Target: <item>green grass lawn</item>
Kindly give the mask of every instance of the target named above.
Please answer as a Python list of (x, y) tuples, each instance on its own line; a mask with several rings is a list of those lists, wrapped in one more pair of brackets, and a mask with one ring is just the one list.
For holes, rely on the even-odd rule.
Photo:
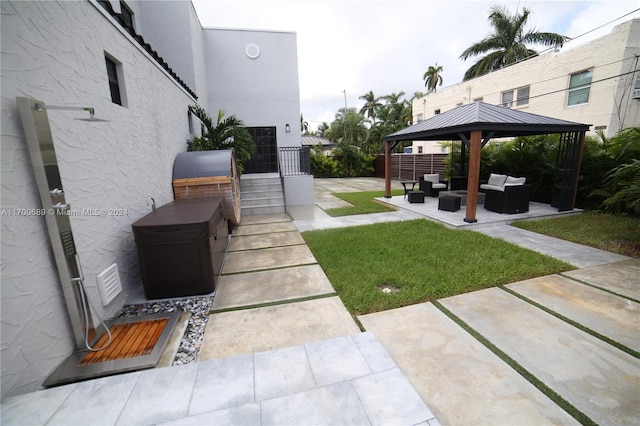
[[(480, 289), (573, 269), (571, 265), (555, 259), (473, 231), (453, 230), (436, 223), (424, 220), (415, 220), (354, 227), (304, 232), (302, 235), (347, 308), (353, 315), (357, 315), (380, 311), (460, 294)], [(381, 291), (385, 286), (394, 290), (388, 293)]]
[[(394, 208), (380, 203), (374, 200), (375, 197), (384, 197), (384, 191), (369, 191), (366, 192), (333, 193), (333, 195), (351, 204), (351, 207), (343, 207), (330, 209), (326, 209), (326, 213), (333, 217), (342, 216), (386, 212), (395, 211)], [(392, 190), (392, 196), (403, 195), (405, 190)]]
[(608, 251), (640, 259), (640, 218), (594, 212), (586, 212), (579, 215), (536, 221), (523, 221), (512, 224), (520, 228)]

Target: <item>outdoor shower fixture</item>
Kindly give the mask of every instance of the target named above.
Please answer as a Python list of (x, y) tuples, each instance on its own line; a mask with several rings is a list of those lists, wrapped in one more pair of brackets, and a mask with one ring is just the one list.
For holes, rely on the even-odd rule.
[(110, 120), (95, 118), (95, 109), (92, 107), (83, 107), (67, 106), (63, 106), (45, 105), (44, 103), (40, 103), (36, 102), (34, 105), (34, 109), (37, 111), (50, 110), (56, 110), (79, 111), (85, 111), (89, 112), (90, 116), (89, 118), (75, 118), (73, 119), (81, 121), (98, 122), (106, 122)]
[[(103, 359), (107, 348), (121, 351), (119, 344), (123, 337), (114, 335), (112, 340), (111, 330), (121, 325), (129, 325), (158, 320), (122, 319), (105, 322), (99, 320), (99, 325), (94, 326), (90, 302), (84, 284), (85, 280), (71, 227), (71, 207), (66, 201), (49, 121), (46, 110), (86, 111), (91, 116), (81, 121), (107, 121), (95, 119), (93, 107), (50, 106), (41, 101), (19, 96), (16, 101), (26, 140), (41, 202), (41, 212), (44, 217), (55, 264), (70, 321), (76, 349), (53, 373), (44, 383), (45, 387), (117, 373), (155, 367), (177, 320), (178, 315), (165, 315), (161, 317), (162, 326), (155, 324), (154, 328), (160, 330), (148, 353), (143, 353), (135, 358), (115, 359)], [(107, 280), (99, 279), (110, 267), (97, 276), (99, 291), (101, 282), (110, 282), (108, 291), (115, 289), (107, 303), (121, 291), (118, 274), (113, 272)], [(98, 359), (88, 356), (100, 352)]]

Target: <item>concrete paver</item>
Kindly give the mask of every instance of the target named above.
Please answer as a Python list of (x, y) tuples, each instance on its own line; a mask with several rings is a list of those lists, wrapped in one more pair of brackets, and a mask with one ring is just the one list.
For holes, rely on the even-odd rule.
[(493, 237), (502, 239), (518, 245), (550, 256), (564, 261), (579, 268), (612, 263), (631, 259), (629, 257), (559, 239), (530, 231), (510, 226), (490, 226), (478, 228), (477, 231)]
[(291, 221), (286, 222), (274, 222), (258, 223), (250, 225), (241, 225), (236, 227), (233, 231), (233, 236), (239, 236), (254, 235), (258, 234), (263, 235), (271, 233), (274, 233), (290, 231), (297, 231), (296, 227), (295, 227)]
[(280, 247), (285, 246), (305, 244), (305, 241), (297, 230), (293, 231), (283, 232), (275, 232), (266, 236), (264, 234), (241, 236), (234, 236), (231, 241), (228, 248), (229, 252), (247, 250), (253, 250), (263, 248)]
[(433, 411), (437, 419), (443, 424), (577, 424), (576, 421), (495, 355), (431, 304), (425, 303), (357, 317), (366, 330), (373, 332), (423, 399)]
[(491, 288), (468, 294), (440, 300), (442, 304), (556, 392), (598, 424), (640, 424), (640, 360), (592, 336), (498, 288)]
[(319, 265), (299, 266), (273, 270), (252, 272), (240, 274), (221, 275), (212, 306), (212, 312), (241, 306), (246, 306), (290, 300), (329, 294), (335, 294), (335, 290)]
[(579, 280), (635, 300), (640, 302), (640, 259), (627, 259), (629, 260), (594, 267), (578, 269), (572, 271), (564, 272), (563, 275)]
[(222, 273), (229, 274), (262, 270), (287, 267), (317, 263), (312, 253), (306, 245), (298, 245), (294, 246), (279, 247), (256, 250), (240, 251), (227, 253)]
[(634, 350), (640, 352), (640, 304), (630, 300), (558, 275), (550, 275), (507, 285), (506, 287), (525, 297), (586, 327)]
[(338, 297), (334, 296), (326, 298), (244, 310), (224, 312), (211, 315), (205, 333), (204, 340), (200, 349), (199, 360), (205, 360), (292, 346), (330, 338), (358, 333), (359, 329)]

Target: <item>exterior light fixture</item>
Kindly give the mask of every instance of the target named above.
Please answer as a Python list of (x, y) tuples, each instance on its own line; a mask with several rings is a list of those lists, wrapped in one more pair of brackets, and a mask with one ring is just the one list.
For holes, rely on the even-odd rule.
[(286, 133), (290, 132), (291, 128), (290, 130), (290, 126), (287, 122), (287, 124), (285, 124), (285, 132), (288, 132)]

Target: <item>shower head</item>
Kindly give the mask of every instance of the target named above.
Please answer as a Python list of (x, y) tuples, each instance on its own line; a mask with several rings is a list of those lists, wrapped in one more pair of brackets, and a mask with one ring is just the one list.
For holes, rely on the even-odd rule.
[(108, 122), (109, 120), (95, 118), (95, 109), (92, 107), (85, 107), (63, 106), (45, 105), (41, 103), (35, 103), (34, 109), (38, 111), (42, 111), (47, 109), (54, 110), (84, 111), (89, 112), (90, 116), (89, 118), (75, 118), (75, 120), (83, 121), (96, 122)]
[(88, 118), (76, 118), (74, 119), (80, 121), (93, 122), (108, 122), (111, 120), (96, 118), (93, 116), (92, 116)]

